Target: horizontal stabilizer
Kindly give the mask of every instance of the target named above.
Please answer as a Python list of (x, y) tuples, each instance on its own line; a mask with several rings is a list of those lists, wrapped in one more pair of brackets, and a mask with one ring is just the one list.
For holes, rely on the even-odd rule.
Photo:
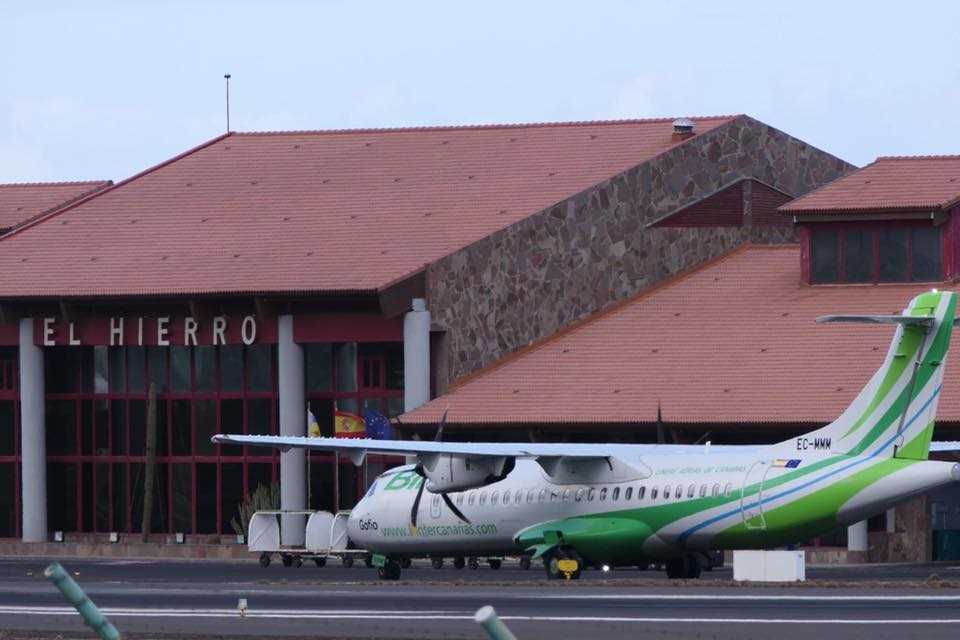
[(885, 324), (911, 326), (920, 326), (929, 328), (933, 325), (935, 318), (931, 316), (880, 315), (827, 315), (816, 318), (816, 323), (852, 323)]
[(935, 441), (930, 443), (930, 452), (960, 452), (960, 441)]

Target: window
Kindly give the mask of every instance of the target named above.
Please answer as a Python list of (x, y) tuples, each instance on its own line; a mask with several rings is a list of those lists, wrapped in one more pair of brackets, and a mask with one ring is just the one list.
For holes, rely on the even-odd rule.
[(491, 494), (490, 501), (491, 505), (495, 505), (498, 503), (499, 493), (497, 490), (493, 490)]
[(908, 280), (908, 230), (904, 228), (885, 228), (880, 230), (879, 235), (879, 281), (884, 282), (898, 282)]
[(589, 501), (593, 501), (595, 497), (595, 488), (592, 487), (588, 489), (587, 494), (587, 500)]
[(727, 483), (724, 489), (724, 497), (729, 497), (732, 493), (733, 488), (731, 483)]
[(538, 496), (538, 502), (540, 503), (544, 503), (546, 498), (546, 489), (541, 489)]
[(688, 488), (687, 495), (688, 498), (693, 498), (696, 490), (696, 486), (694, 484), (690, 484)]
[(674, 494), (675, 499), (681, 499), (683, 496), (683, 488), (681, 485), (677, 485), (675, 492), (675, 496)]
[(523, 496), (523, 492), (524, 493), (522, 489), (517, 489), (514, 502), (517, 505), (521, 504)]
[(550, 501), (554, 503), (558, 501), (560, 497), (560, 494), (559, 489), (553, 488), (550, 491)]
[(666, 485), (663, 489), (663, 498), (665, 499), (669, 499), (671, 494), (671, 487), (670, 485)]
[(577, 491), (575, 495), (575, 501), (578, 502), (582, 501), (585, 492), (583, 488), (582, 487), (577, 489)]
[(641, 486), (638, 488), (637, 495), (637, 499), (641, 501), (644, 497), (645, 491), (645, 486)]
[(473, 506), (475, 503), (475, 499), (476, 497), (475, 492), (470, 492), (468, 496), (468, 506)]
[(837, 282), (839, 278), (838, 260), (839, 250), (839, 236), (837, 231), (832, 229), (822, 229), (814, 231), (811, 235), (811, 278), (813, 283), (824, 283)]
[(921, 227), (911, 229), (911, 259), (912, 267), (911, 280), (916, 281), (938, 281), (942, 279), (942, 262), (941, 255), (942, 245), (939, 228)]
[(456, 499), (456, 505), (459, 506), (463, 506), (464, 500), (464, 495), (462, 492), (457, 494)]
[(846, 231), (844, 235), (843, 252), (843, 258), (846, 281), (854, 283), (869, 282), (873, 280), (873, 265), (874, 261), (873, 240), (873, 233), (863, 229), (852, 229)]
[(856, 283), (879, 282), (934, 282), (943, 280), (942, 232), (940, 227), (911, 225), (895, 226), (866, 226), (858, 228), (822, 228), (813, 230), (810, 235), (810, 277), (813, 284), (843, 282)]
[(612, 491), (612, 495), (611, 500), (615, 501), (619, 499), (620, 489), (619, 487), (615, 487)]
[(711, 496), (715, 497), (719, 496), (720, 492), (720, 485), (718, 484), (714, 484), (712, 489)]
[(626, 501), (630, 500), (632, 496), (633, 488), (631, 487), (627, 487), (625, 491), (624, 497), (625, 501)]
[(526, 500), (527, 504), (532, 504), (534, 500), (535, 493), (534, 489), (529, 489), (527, 493), (527, 495)]
[(658, 494), (658, 488), (655, 486), (651, 488), (651, 491), (650, 496), (651, 500), (655, 500), (657, 498)]
[(484, 506), (486, 503), (487, 495), (485, 491), (481, 491), (479, 495), (479, 499), (478, 502), (479, 506)]
[(570, 502), (572, 495), (572, 490), (568, 488), (564, 490), (563, 495), (563, 502)]
[(704, 498), (707, 494), (707, 484), (703, 484), (700, 486), (699, 497)]
[(599, 496), (600, 501), (605, 501), (607, 496), (608, 491), (608, 487), (602, 487), (600, 491)]

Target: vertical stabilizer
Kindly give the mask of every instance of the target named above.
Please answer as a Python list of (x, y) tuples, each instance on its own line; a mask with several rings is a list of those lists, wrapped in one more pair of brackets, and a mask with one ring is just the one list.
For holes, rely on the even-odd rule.
[(927, 459), (956, 311), (957, 293), (933, 291), (917, 295), (900, 316), (829, 316), (819, 318), (817, 322), (863, 322), (896, 325), (896, 331), (883, 364), (847, 409), (832, 423), (818, 430), (779, 444), (776, 448), (787, 448), (798, 453), (864, 455), (918, 459)]

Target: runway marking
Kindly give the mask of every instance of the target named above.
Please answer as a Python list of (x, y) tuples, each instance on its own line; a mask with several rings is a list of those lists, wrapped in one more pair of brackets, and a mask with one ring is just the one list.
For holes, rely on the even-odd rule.
[(906, 602), (960, 602), (960, 595), (901, 595), (897, 596), (885, 595), (805, 595), (762, 594), (742, 595), (713, 594), (559, 594), (555, 595), (534, 595), (526, 597), (536, 599), (607, 600), (614, 599), (618, 600), (709, 601), (753, 601), (762, 600), (766, 601), (831, 602), (883, 602), (887, 601)]
[[(588, 616), (541, 616), (501, 615), (501, 619), (506, 621), (531, 622), (643, 623), (715, 623), (738, 624), (813, 624), (846, 625), (914, 624), (925, 625), (960, 624), (960, 618), (942, 619), (847, 619), (841, 618), (812, 620), (804, 618), (750, 618), (664, 617)], [(474, 619), (473, 613), (447, 612), (438, 613), (385, 611), (379, 612), (346, 610), (342, 611), (330, 610), (248, 610), (245, 617), (261, 619), (430, 621), (448, 620), (467, 621)], [(119, 609), (103, 608), (103, 614), (119, 618), (165, 618), (169, 617), (192, 618), (241, 618), (237, 610), (229, 609), (194, 610), (154, 609)], [(0, 608), (0, 614), (60, 616), (77, 616), (75, 610), (68, 607), (19, 607), (5, 606)]]

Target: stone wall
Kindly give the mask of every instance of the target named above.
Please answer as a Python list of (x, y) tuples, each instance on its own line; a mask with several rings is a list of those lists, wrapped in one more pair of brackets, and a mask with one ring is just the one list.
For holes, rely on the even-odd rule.
[(646, 224), (712, 194), (742, 178), (755, 178), (796, 197), (824, 184), (853, 169), (851, 165), (749, 117), (742, 116), (711, 131), (697, 135), (677, 147), (514, 224), (429, 266), (427, 273), (428, 304), (435, 323), (448, 330), (448, 377), (453, 381), (571, 323), (749, 241), (757, 243), (796, 242), (792, 227), (647, 228)]
[(895, 508), (895, 532), (870, 532), (867, 556), (870, 562), (930, 562), (932, 558), (933, 543), (932, 538), (932, 522), (929, 497), (925, 495), (911, 499)]

